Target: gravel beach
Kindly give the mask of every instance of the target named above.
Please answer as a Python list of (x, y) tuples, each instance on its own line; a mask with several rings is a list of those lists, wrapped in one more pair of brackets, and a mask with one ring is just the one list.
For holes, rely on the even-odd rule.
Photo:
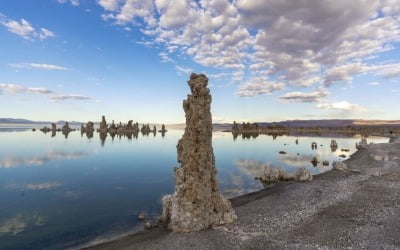
[(260, 191), (231, 199), (232, 204), (238, 217), (235, 223), (200, 232), (181, 234), (172, 233), (160, 227), (87, 248), (90, 249), (244, 249), (400, 249), (400, 141), (397, 137), (389, 143), (377, 144), (370, 144), (364, 149), (360, 149), (345, 162), (349, 169), (345, 171), (333, 170), (317, 176), (310, 182), (301, 183), (289, 182), (279, 183)]

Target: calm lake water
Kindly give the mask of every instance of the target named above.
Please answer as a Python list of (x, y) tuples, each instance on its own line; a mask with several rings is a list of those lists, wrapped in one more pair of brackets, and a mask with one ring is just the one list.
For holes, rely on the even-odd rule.
[[(135, 231), (143, 227), (143, 222), (138, 221), (138, 215), (142, 210), (154, 218), (161, 212), (160, 197), (173, 192), (173, 167), (178, 166), (176, 159), (176, 145), (183, 132), (179, 130), (167, 132), (164, 138), (159, 134), (129, 139), (107, 136), (103, 145), (97, 132), (91, 140), (77, 132), (70, 133), (67, 139), (59, 132), (52, 138), (50, 133), (34, 132), (30, 130), (1, 128), (0, 133), (0, 249), (55, 249), (74, 248), (80, 245)], [(316, 174), (329, 170), (332, 167), (319, 165), (314, 168), (310, 162), (315, 155), (321, 160), (339, 160), (339, 155), (344, 153), (348, 156), (355, 152), (355, 143), (360, 141), (360, 137), (343, 138), (333, 137), (287, 136), (274, 137), (265, 135), (250, 139), (237, 138), (235, 141), (230, 133), (213, 132), (213, 144), (220, 188), (227, 198), (262, 189), (263, 185), (254, 178), (262, 175), (265, 164), (294, 172), (300, 167), (305, 167)], [(336, 139), (339, 145), (337, 152), (330, 152), (330, 139)], [(387, 138), (371, 137), (367, 141), (376, 143), (387, 142)], [(317, 150), (311, 150), (311, 142), (318, 142)], [(341, 152), (341, 148), (348, 148), (351, 152)], [(288, 154), (278, 154), (282, 150)], [(295, 143), (297, 137), (300, 143)]]

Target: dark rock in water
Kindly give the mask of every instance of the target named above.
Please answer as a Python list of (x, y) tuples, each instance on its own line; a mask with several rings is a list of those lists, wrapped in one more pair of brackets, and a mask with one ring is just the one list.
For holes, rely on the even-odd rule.
[(39, 130), (45, 133), (49, 132), (52, 130), (46, 126), (42, 128)]
[(338, 146), (337, 142), (335, 141), (337, 140), (331, 140), (331, 145), (330, 143), (331, 151), (331, 152), (335, 152), (337, 150)]
[(342, 152), (349, 152), (351, 150), (349, 149), (341, 149)]
[(287, 154), (287, 152), (283, 151), (279, 151), (279, 154)]
[(318, 149), (317, 148), (317, 143), (316, 142), (312, 142), (312, 145), (311, 143), (312, 150)]
[(65, 124), (62, 128), (61, 131), (66, 132), (70, 132), (74, 130), (75, 129), (71, 129), (69, 126), (68, 122), (65, 122)]
[(102, 117), (102, 121), (100, 122), (99, 129), (100, 132), (107, 132), (108, 128), (106, 120), (104, 114)]
[(50, 125), (52, 126), (51, 130), (55, 132), (57, 130), (56, 125), (57, 124), (53, 123)]
[(167, 133), (167, 131), (164, 124), (162, 124), (161, 129), (162, 130), (157, 131), (163, 133), (165, 134), (166, 131)]
[(344, 158), (348, 157), (344, 154), (342, 154), (340, 155), (338, 156)]
[(229, 201), (223, 198), (219, 191), (216, 176), (215, 160), (212, 147), (212, 118), (210, 110), (211, 98), (210, 92), (207, 86), (208, 80), (206, 76), (202, 74), (192, 74), (188, 83), (192, 92), (183, 103), (183, 107), (186, 115), (186, 126), (185, 131), (177, 146), (179, 167), (174, 169), (175, 181), (175, 191), (173, 195), (164, 196), (162, 200), (163, 206), (163, 213), (160, 220), (168, 223), (168, 227), (175, 232), (184, 232), (197, 231), (232, 222), (237, 218)]
[(34, 128), (32, 128), (32, 131), (35, 132), (37, 130)]
[(313, 157), (311, 161), (312, 165), (315, 167), (318, 165), (319, 161), (317, 157)]
[(329, 166), (329, 161), (326, 161), (326, 160), (322, 162), (323, 166)]

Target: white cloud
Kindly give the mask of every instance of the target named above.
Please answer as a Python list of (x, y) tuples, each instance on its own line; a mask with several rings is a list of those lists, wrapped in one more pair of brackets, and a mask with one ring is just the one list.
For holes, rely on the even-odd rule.
[[(367, 60), (380, 54), (394, 49), (393, 44), (400, 41), (400, 0), (334, 0), (304, 0), (300, 1), (284, 0), (267, 0), (263, 1), (245, 0), (203, 0), (199, 1), (179, 0), (99, 0), (98, 4), (104, 8), (103, 18), (122, 26), (135, 25), (146, 35), (151, 37), (159, 45), (163, 46), (166, 52), (160, 55), (163, 61), (174, 62), (170, 57), (170, 53), (177, 53), (188, 57), (200, 65), (215, 68), (224, 73), (229, 73), (233, 81), (246, 81), (239, 85), (238, 93), (242, 96), (249, 96), (265, 93), (288, 86), (311, 87), (322, 84), (328, 87), (337, 82), (350, 82), (355, 75), (372, 73), (385, 77), (396, 77), (400, 75), (398, 68), (392, 65), (373, 65)], [(261, 77), (267, 84), (258, 83)], [(244, 72), (249, 73), (252, 77), (248, 78)], [(278, 86), (275, 81), (281, 82)]]
[(40, 40), (44, 40), (50, 37), (54, 37), (56, 35), (53, 32), (47, 29), (43, 28), (41, 28), (39, 34), (39, 38)]
[(119, 2), (121, 1), (118, 0), (99, 0), (98, 3), (100, 5), (106, 10), (109, 11), (115, 11), (117, 10), (119, 6)]
[(58, 3), (62, 3), (61, 4), (69, 2), (70, 3), (74, 6), (79, 6), (80, 3), (79, 0), (58, 0)]
[(278, 91), (284, 88), (285, 84), (284, 83), (276, 82), (269, 82), (267, 81), (263, 78), (253, 78), (241, 85), (240, 85), (236, 93), (238, 96), (245, 97), (258, 96), (256, 95), (268, 94), (272, 92)]
[(92, 98), (88, 96), (71, 94), (66, 94), (58, 93), (54, 91), (44, 88), (30, 87), (26, 87), (21, 85), (11, 84), (0, 83), (0, 90), (5, 91), (7, 91), (13, 94), (38, 94), (43, 95), (49, 99), (53, 101), (74, 100), (91, 100)]
[(352, 76), (358, 74), (366, 72), (368, 68), (367, 66), (360, 63), (354, 63), (352, 64), (347, 64), (334, 67), (326, 71), (325, 80), (324, 82), (325, 86), (329, 86), (333, 83), (336, 82), (345, 81), (349, 82), (352, 80)]
[(60, 70), (64, 71), (69, 70), (68, 68), (61, 66), (50, 64), (31, 63), (19, 63), (17, 64), (9, 64), (10, 67), (17, 68), (35, 69), (55, 70)]
[(366, 111), (366, 109), (357, 104), (353, 104), (348, 102), (349, 101), (339, 101), (341, 102), (323, 103), (318, 103), (316, 107), (320, 109), (333, 110), (345, 111), (362, 112)]
[(175, 62), (174, 60), (170, 58), (168, 53), (164, 52), (160, 52), (159, 55), (161, 58), (161, 62)]
[(36, 29), (26, 20), (22, 18), (20, 21), (12, 20), (3, 15), (0, 15), (0, 23), (4, 26), (11, 32), (27, 40), (33, 41), (36, 39), (44, 40), (50, 37), (54, 37), (56, 35), (51, 31), (49, 30), (44, 28)]
[(190, 68), (181, 66), (177, 65), (176, 64), (175, 68), (179, 75), (180, 74), (186, 74), (186, 75), (191, 73), (194, 71)]
[(20, 22), (14, 20), (10, 20), (2, 23), (9, 31), (22, 37), (29, 40), (30, 38), (31, 40), (31, 35), (33, 34), (35, 30), (29, 22), (24, 19), (21, 19)]
[(322, 99), (320, 98), (326, 97), (330, 93), (325, 90), (318, 90), (316, 91), (307, 93), (303, 92), (293, 92), (287, 93), (279, 97), (282, 100), (289, 102), (298, 102), (307, 103), (314, 102), (318, 102)]
[(369, 82), (368, 85), (373, 86), (381, 85), (380, 84), (380, 82)]

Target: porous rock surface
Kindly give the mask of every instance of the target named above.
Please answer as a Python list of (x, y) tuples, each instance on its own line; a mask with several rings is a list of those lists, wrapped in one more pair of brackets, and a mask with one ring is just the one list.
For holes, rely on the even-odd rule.
[(209, 80), (205, 75), (192, 73), (188, 82), (191, 90), (191, 93), (183, 103), (183, 107), (186, 115), (186, 126), (185, 131), (177, 146), (179, 167), (174, 169), (175, 181), (175, 190), (174, 194), (163, 197), (163, 213), (161, 220), (167, 222), (170, 229), (175, 232), (184, 232), (197, 231), (216, 226), (231, 223), (236, 219), (235, 213), (231, 206), (230, 202), (222, 197), (219, 191), (216, 176), (215, 160), (212, 145), (212, 119), (210, 110), (211, 98), (210, 92), (207, 86)]

